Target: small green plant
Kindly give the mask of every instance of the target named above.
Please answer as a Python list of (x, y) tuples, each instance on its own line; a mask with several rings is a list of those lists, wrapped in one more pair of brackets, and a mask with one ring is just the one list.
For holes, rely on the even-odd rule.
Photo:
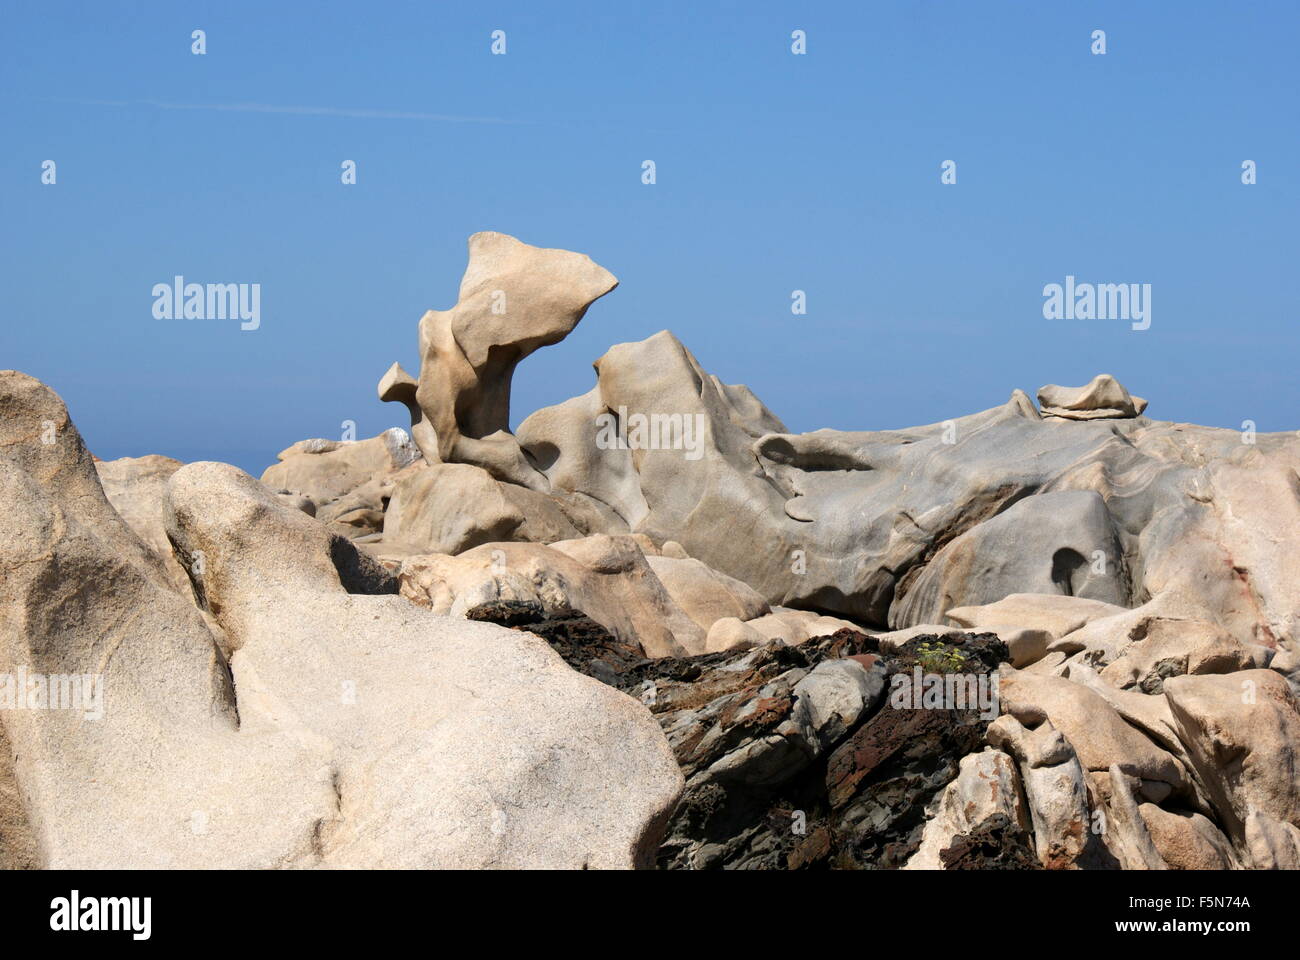
[(917, 653), (917, 660), (926, 672), (941, 673), (959, 672), (964, 669), (967, 663), (967, 657), (961, 650), (943, 643), (926, 641), (919, 646)]

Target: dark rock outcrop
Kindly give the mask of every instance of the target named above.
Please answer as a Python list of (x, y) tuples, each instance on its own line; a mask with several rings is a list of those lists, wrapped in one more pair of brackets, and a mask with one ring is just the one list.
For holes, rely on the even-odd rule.
[[(960, 650), (964, 674), (991, 674), (1008, 653), (993, 633), (958, 638), (916, 637), (891, 655), (882, 654), (874, 637), (848, 629), (792, 647), (775, 640), (744, 652), (649, 660), (638, 657), (581, 614), (556, 619), (496, 602), (471, 615), (534, 632), (548, 640), (571, 665), (642, 700), (660, 721), (687, 779), (686, 790), (670, 820), (657, 864), (668, 869), (898, 868), (918, 849), (927, 803), (956, 776), (961, 757), (982, 747), (988, 720), (976, 709), (906, 709), (894, 707), (885, 691), (896, 673), (910, 674), (922, 661), (924, 646)], [(1034, 859), (1026, 839), (1006, 825), (982, 825), (950, 854), (958, 866), (1007, 866)], [(854, 688), (805, 682), (814, 672), (864, 678), (861, 714), (843, 717), (843, 692)], [(848, 725), (823, 724), (830, 737), (817, 736), (818, 721), (832, 707)]]

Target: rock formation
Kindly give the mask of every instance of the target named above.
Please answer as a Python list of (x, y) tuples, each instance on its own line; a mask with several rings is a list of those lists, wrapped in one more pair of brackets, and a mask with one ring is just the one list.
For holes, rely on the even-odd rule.
[(1042, 415), (1046, 417), (1056, 417), (1073, 420), (1132, 418), (1142, 414), (1148, 403), (1142, 398), (1133, 396), (1112, 376), (1104, 374), (1096, 377), (1085, 386), (1075, 388), (1047, 385), (1040, 388), (1037, 395)]
[(355, 442), (314, 439), (297, 442), (277, 455), (278, 462), (264, 470), (261, 482), (281, 494), (288, 503), (330, 524), (333, 530), (352, 539), (358, 539), (380, 532), (394, 487), (421, 455), (404, 430), (393, 428), (373, 438)]
[(567, 251), (532, 247), (501, 233), (481, 232), (469, 238), (469, 260), (456, 305), (449, 311), (426, 311), (419, 324), (420, 373), (417, 381), (395, 363), (379, 382), (379, 399), (404, 403), (410, 412), (413, 438), (429, 463), (460, 462), (482, 467), (498, 479), (545, 491), (549, 486), (524, 455), (509, 430), (509, 405), (512, 374), (519, 361), (539, 348), (562, 340), (577, 324), (592, 302), (613, 290), (618, 280), (585, 256)]
[[(632, 699), (573, 671), (541, 640), (504, 628), (435, 616), (397, 597), (394, 578), (319, 521), (280, 502), (272, 491), (232, 466), (199, 463), (179, 468), (168, 482), (166, 532), (191, 577), (198, 602), (221, 626), (220, 644), (191, 599), (176, 591), (153, 551), (122, 521), (105, 498), (90, 457), (58, 397), (30, 377), (0, 373), (0, 490), (11, 519), (0, 542), (0, 675), (56, 677), (95, 678), (75, 711), (34, 703), (0, 712), (4, 741), (0, 782), (7, 863), (50, 867), (497, 866), (627, 867), (649, 862), (683, 780), (656, 725)], [(54, 442), (41, 442), (48, 423)]]
[(12, 521), (0, 534), (0, 707), (14, 674), (100, 678), (103, 698), (82, 710), (0, 709), (0, 866), (464, 866), (732, 868), (1095, 869), (1300, 868), (1300, 435), (1251, 434), (1148, 419), (1147, 403), (1104, 374), (1083, 387), (1013, 391), (1005, 405), (921, 427), (793, 434), (747, 387), (721, 383), (669, 332), (612, 347), (596, 361), (597, 385), (508, 429), (513, 369), (536, 348), (561, 341), (617, 281), (587, 256), (476, 233), (456, 306), (421, 318), (419, 379), (393, 366), (379, 383), (379, 397), (406, 405), (412, 426), (360, 441), (300, 440), (257, 480), (230, 466), (147, 457), (95, 463), (56, 395), (24, 374), (0, 373), (0, 490)]

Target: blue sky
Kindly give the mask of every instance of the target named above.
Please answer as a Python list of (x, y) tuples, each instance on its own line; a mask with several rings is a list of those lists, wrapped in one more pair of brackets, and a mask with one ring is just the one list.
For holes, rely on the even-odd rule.
[[(722, 380), (747, 383), (793, 430), (898, 428), (975, 412), (1047, 383), (1078, 384), (1106, 371), (1149, 400), (1151, 417), (1236, 427), (1251, 418), (1261, 431), (1300, 428), (1300, 297), (1294, 277), (1300, 216), (1299, 6), (1295, 3), (970, 2), (758, 3), (13, 3), (0, 34), (0, 205), (7, 316), (0, 328), (0, 364), (36, 375), (61, 393), (92, 450), (104, 458), (150, 453), (233, 462), (257, 474), (297, 438), (338, 435), (345, 419), (364, 437), (405, 422), (403, 410), (377, 401), (374, 384), (394, 359), (416, 373), (416, 324), (423, 310), (453, 305), (469, 234), (486, 228), (589, 254), (621, 279), (565, 342), (526, 359), (516, 376), (512, 420), (591, 388), (591, 363), (609, 346), (671, 328)], [(1152, 327), (1137, 333), (1123, 320), (1044, 320), (1042, 288), (1070, 274), (1082, 281), (1151, 283)], [(154, 320), (151, 288), (179, 273), (193, 281), (261, 283), (261, 329), (218, 320)], [(790, 54), (791, 30), (806, 30), (808, 54)], [(807, 291), (808, 314), (791, 315), (792, 290)], [(340, 163), (357, 161), (357, 185), (340, 184)], [(957, 161), (957, 185), (940, 184), (940, 163)], [(1092, 30), (1106, 30), (1107, 54), (1090, 54)], [(507, 55), (490, 54), (494, 29), (507, 31)], [(207, 55), (191, 54), (193, 29), (207, 31)], [(41, 163), (57, 162), (57, 185), (41, 184)], [(640, 183), (644, 159), (657, 162), (657, 184)], [(1245, 159), (1257, 162), (1258, 184), (1239, 181)]]

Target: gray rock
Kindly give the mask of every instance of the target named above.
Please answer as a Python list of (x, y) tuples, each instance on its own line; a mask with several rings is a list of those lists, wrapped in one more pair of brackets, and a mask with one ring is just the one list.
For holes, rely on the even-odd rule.
[(793, 687), (795, 702), (791, 717), (803, 740), (818, 754), (840, 741), (861, 717), (875, 708), (884, 692), (886, 673), (883, 663), (877, 660), (867, 668), (858, 659), (846, 658), (821, 662)]

